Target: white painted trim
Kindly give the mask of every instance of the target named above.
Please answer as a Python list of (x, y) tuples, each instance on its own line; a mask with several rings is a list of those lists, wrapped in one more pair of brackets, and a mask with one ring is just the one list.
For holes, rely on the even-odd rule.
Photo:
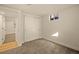
[(73, 49), (79, 51), (79, 49), (77, 49), (66, 44), (59, 42), (49, 39), (51, 38), (44, 37), (43, 38), (52, 42), (54, 42), (63, 46)]

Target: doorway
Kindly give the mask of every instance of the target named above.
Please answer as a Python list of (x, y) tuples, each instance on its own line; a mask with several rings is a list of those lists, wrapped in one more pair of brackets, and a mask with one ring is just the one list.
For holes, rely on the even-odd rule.
[(16, 32), (15, 34), (15, 25), (16, 27), (15, 18), (14, 17), (6, 16), (5, 17), (5, 38), (4, 43), (12, 42), (16, 41), (15, 36)]
[[(2, 37), (2, 44), (0, 44), (0, 52), (4, 51), (9, 50), (9, 49), (16, 48), (17, 47), (17, 42), (16, 42), (16, 32), (15, 29), (16, 29), (16, 22), (15, 21), (16, 20), (16, 17), (13, 17), (13, 16), (5, 16), (5, 17), (2, 17), (2, 19), (0, 21), (2, 20), (2, 23), (0, 23), (0, 26), (2, 26), (1, 30), (2, 30), (2, 36), (1, 37)], [(2, 25), (1, 25), (2, 24)]]

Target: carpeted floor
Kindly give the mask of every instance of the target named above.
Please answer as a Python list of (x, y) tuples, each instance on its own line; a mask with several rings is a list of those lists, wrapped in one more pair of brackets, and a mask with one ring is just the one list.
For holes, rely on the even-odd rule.
[(62, 46), (49, 41), (45, 39), (36, 39), (38, 40), (34, 40), (29, 42), (24, 43), (21, 47), (16, 48), (3, 52), (0, 53), (4, 54), (78, 54), (79, 52), (68, 48)]

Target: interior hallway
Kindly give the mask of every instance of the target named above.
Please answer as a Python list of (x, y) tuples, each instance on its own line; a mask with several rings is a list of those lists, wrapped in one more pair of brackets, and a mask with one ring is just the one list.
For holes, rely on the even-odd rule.
[(3, 52), (0, 53), (7, 54), (31, 54), (29, 53), (34, 54), (65, 54), (63, 53), (68, 54), (75, 54), (79, 53), (79, 52), (69, 48), (62, 46), (52, 42), (42, 38), (40, 39), (35, 40), (28, 42), (24, 43), (21, 47), (16, 48)]

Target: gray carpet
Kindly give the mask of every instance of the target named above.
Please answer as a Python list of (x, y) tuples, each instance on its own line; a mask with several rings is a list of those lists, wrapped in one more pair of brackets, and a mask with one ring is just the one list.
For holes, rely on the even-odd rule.
[(79, 53), (79, 52), (68, 48), (62, 46), (49, 41), (45, 39), (39, 39), (35, 40), (28, 42), (25, 43), (20, 47), (10, 50), (3, 52), (0, 53), (4, 54), (75, 54)]

